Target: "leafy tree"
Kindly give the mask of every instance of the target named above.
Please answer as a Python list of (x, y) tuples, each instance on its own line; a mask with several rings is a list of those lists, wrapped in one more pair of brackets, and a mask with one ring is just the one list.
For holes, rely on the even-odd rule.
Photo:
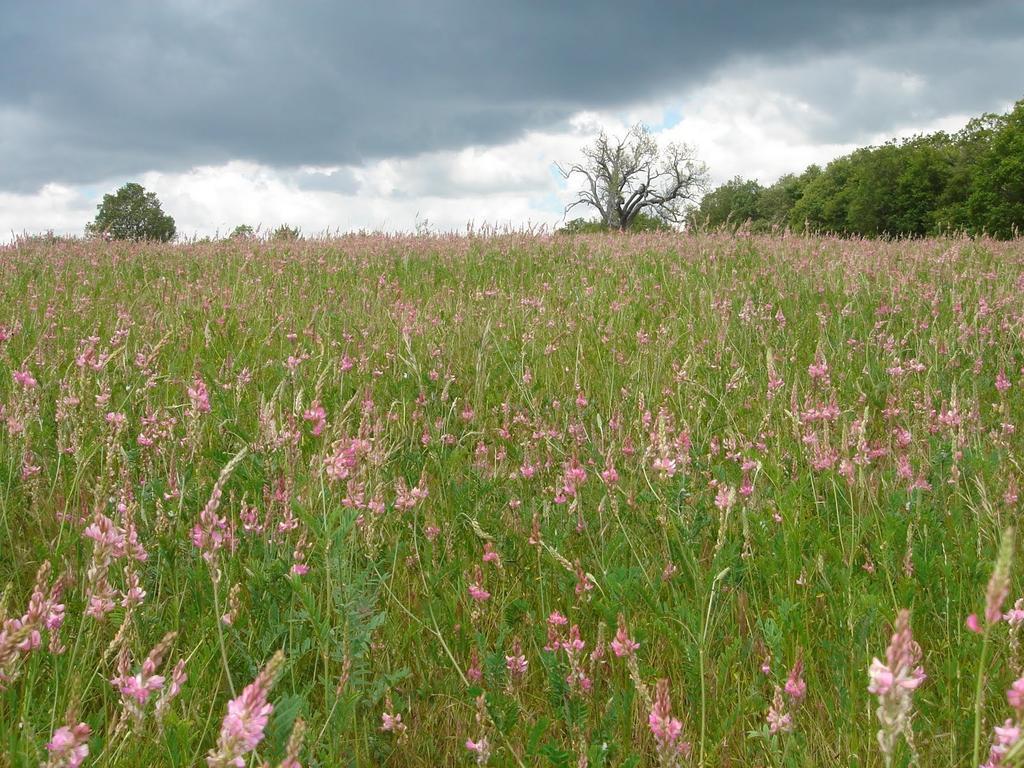
[(597, 233), (607, 231), (607, 228), (602, 221), (579, 217), (566, 222), (562, 227), (557, 230), (557, 234), (580, 234)]
[(639, 232), (673, 231), (677, 229), (672, 222), (663, 219), (655, 215), (647, 214), (641, 212), (635, 216), (630, 225), (630, 231)]
[(784, 228), (788, 226), (792, 209), (802, 196), (806, 180), (793, 174), (786, 174), (769, 187), (763, 188), (758, 198), (756, 220), (759, 224), (759, 229), (769, 230), (775, 228)]
[(806, 230), (838, 233), (849, 233), (847, 222), (850, 191), (848, 186), (854, 162), (849, 155), (832, 161), (823, 171), (813, 166), (806, 172), (808, 179), (800, 199), (794, 206), (790, 214), (790, 224), (792, 229), (799, 231)]
[(1013, 237), (1024, 230), (1024, 100), (1018, 102), (1001, 127), (992, 136), (990, 146), (979, 159), (972, 190), (967, 205), (973, 229), (1003, 238)]
[(745, 180), (737, 176), (703, 197), (698, 208), (691, 208), (687, 218), (687, 227), (692, 229), (701, 228), (714, 229), (725, 226), (735, 229), (745, 224), (759, 219), (758, 204), (764, 188), (755, 180)]
[(581, 204), (595, 209), (606, 227), (623, 230), (629, 229), (643, 212), (666, 222), (683, 223), (686, 201), (695, 202), (698, 194), (706, 188), (707, 170), (703, 163), (697, 161), (693, 150), (686, 145), (671, 144), (661, 152), (647, 127), (637, 123), (621, 138), (609, 138), (603, 131), (591, 146), (582, 148), (583, 160), (560, 170), (565, 178), (581, 175), (585, 183), (576, 200), (567, 207), (566, 212)]
[(97, 208), (98, 212), (94, 220), (87, 228), (87, 233), (106, 236), (116, 240), (151, 240), (165, 242), (173, 240), (176, 235), (176, 226), (173, 218), (164, 213), (155, 193), (148, 192), (139, 184), (132, 182), (124, 185), (114, 194), (106, 194)]
[(787, 225), (790, 229), (864, 236), (896, 236), (919, 237), (953, 230), (1009, 238), (1024, 230), (1024, 100), (1007, 115), (985, 115), (971, 120), (964, 129), (952, 135), (940, 132), (858, 149), (829, 163), (824, 169), (812, 165), (799, 176), (786, 175), (767, 189), (738, 177), (708, 193), (688, 215), (689, 226), (738, 226), (747, 222), (755, 232)]
[(235, 227), (229, 237), (234, 239), (237, 238), (250, 238), (255, 236), (255, 231), (253, 227), (247, 224), (242, 224)]
[[(839, 185), (845, 187), (846, 205), (843, 215), (837, 212), (835, 220), (830, 222), (830, 230), (874, 236), (892, 231), (891, 221), (898, 203), (897, 178), (900, 173), (902, 159), (899, 146), (893, 141), (880, 147), (859, 149), (850, 155), (842, 165), (846, 173)], [(825, 170), (831, 180), (838, 169), (831, 165)], [(826, 191), (832, 193), (837, 190), (829, 185)]]
[(298, 240), (300, 236), (300, 229), (297, 227), (292, 227), (287, 224), (282, 224), (274, 230), (271, 236), (272, 240), (287, 241), (291, 241)]
[(1006, 117), (989, 113), (970, 120), (964, 128), (952, 137), (950, 147), (952, 167), (947, 185), (937, 204), (937, 208), (933, 216), (937, 232), (954, 230), (974, 231), (974, 223), (967, 203), (975, 183), (975, 175), (981, 159), (989, 149), (993, 138), (1005, 124)]
[[(556, 234), (581, 234), (606, 232), (611, 230), (601, 220), (587, 219), (581, 217), (569, 221), (562, 227), (557, 230)], [(666, 231), (673, 231), (674, 227), (670, 223), (651, 215), (641, 213), (634, 218), (630, 226), (630, 231), (637, 232)]]

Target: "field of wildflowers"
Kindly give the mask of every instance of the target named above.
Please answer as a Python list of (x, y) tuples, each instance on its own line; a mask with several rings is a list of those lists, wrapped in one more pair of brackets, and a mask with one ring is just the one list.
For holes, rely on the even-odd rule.
[(1021, 243), (945, 239), (881, 242), (813, 238), (651, 234), (630, 236), (358, 237), (278, 243), (238, 240), (181, 246), (25, 241), (0, 249), (0, 761), (1, 766), (904, 766), (1010, 766), (1024, 756), (1023, 581), (1012, 565), (1024, 461), (1024, 248)]

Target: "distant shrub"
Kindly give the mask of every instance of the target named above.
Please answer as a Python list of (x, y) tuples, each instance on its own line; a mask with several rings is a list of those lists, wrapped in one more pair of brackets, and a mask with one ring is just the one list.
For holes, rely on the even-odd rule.
[(300, 229), (297, 227), (292, 227), (287, 224), (282, 224), (274, 230), (270, 238), (277, 241), (292, 241), (300, 239)]
[[(599, 220), (576, 218), (568, 222), (556, 231), (557, 234), (582, 234), (608, 232), (612, 229)], [(632, 219), (628, 232), (670, 231), (674, 229), (671, 224), (655, 216), (639, 213)]]

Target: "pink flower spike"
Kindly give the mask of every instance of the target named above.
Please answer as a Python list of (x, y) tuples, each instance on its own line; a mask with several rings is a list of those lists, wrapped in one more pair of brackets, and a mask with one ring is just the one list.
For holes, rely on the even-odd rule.
[(384, 732), (388, 732), (400, 734), (406, 730), (406, 726), (402, 722), (402, 717), (400, 713), (390, 714), (384, 711), (382, 714), (382, 724), (380, 730)]
[(981, 634), (983, 631), (977, 614), (972, 613), (967, 618), (965, 622), (966, 628), (973, 633), (977, 634)]
[(1018, 628), (1024, 621), (1024, 598), (1018, 598), (1011, 609), (1003, 615), (1003, 619), (1009, 624), (1011, 628)]
[(22, 368), (22, 369), (13, 373), (13, 378), (16, 383), (26, 389), (32, 389), (37, 386), (38, 382), (26, 368)]
[(50, 754), (50, 758), (46, 764), (46, 768), (78, 768), (89, 754), (88, 739), (91, 733), (91, 727), (84, 723), (80, 723), (72, 727), (62, 726), (56, 730), (46, 748)]
[(903, 610), (898, 613), (884, 663), (874, 658), (868, 671), (869, 680), (868, 691), (879, 698), (876, 713), (880, 726), (876, 739), (888, 763), (899, 738), (904, 735), (909, 741), (913, 701), (913, 693), (925, 679), (925, 674), (919, 663), (922, 653), (912, 634), (909, 611)]
[(784, 687), (784, 691), (794, 703), (798, 703), (805, 697), (807, 688), (806, 684), (802, 677), (803, 669), (803, 664), (802, 660), (798, 658), (793, 667), (787, 680)]
[(889, 667), (876, 658), (873, 659), (869, 669), (869, 680), (868, 691), (873, 694), (880, 696), (886, 695), (892, 688), (894, 681), (894, 676)]
[(689, 748), (687, 743), (681, 740), (682, 726), (681, 720), (671, 716), (671, 705), (668, 679), (661, 679), (657, 682), (655, 698), (648, 719), (648, 724), (656, 744), (660, 765), (675, 765), (676, 756), (685, 752)]
[(483, 736), (476, 741), (468, 737), (465, 743), (466, 749), (476, 754), (476, 761), (477, 765), (486, 765), (490, 757), (490, 745), (487, 738)]
[(269, 691), (284, 663), (284, 654), (279, 650), (250, 685), (245, 688), (239, 696), (228, 703), (228, 712), (223, 721), (217, 747), (207, 755), (206, 761), (209, 768), (245, 767), (244, 756), (256, 748), (261, 741), (273, 707), (267, 700)]
[(499, 553), (494, 548), (492, 542), (487, 541), (484, 546), (484, 550), (482, 558), (482, 562), (489, 563), (493, 563), (500, 568), (501, 566), (501, 559)]
[(1019, 712), (1019, 714), (1024, 714), (1024, 677), (1021, 677), (1012, 683), (1006, 694), (1009, 705)]
[(618, 628), (615, 637), (610, 644), (612, 649), (616, 656), (621, 658), (631, 656), (639, 647), (639, 643), (634, 641), (629, 637), (624, 616), (621, 612), (618, 616)]
[(478, 564), (475, 571), (475, 581), (469, 585), (468, 590), (472, 599), (477, 602), (486, 602), (492, 595), (484, 588), (482, 570)]

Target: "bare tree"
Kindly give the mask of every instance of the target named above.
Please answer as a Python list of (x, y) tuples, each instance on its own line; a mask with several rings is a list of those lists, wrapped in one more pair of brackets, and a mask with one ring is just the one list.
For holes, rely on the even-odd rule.
[(706, 188), (708, 177), (706, 166), (697, 160), (693, 149), (686, 144), (670, 144), (661, 152), (648, 128), (638, 122), (621, 139), (609, 138), (603, 130), (593, 144), (582, 149), (583, 160), (567, 167), (557, 166), (565, 179), (577, 175), (582, 176), (586, 183), (574, 202), (566, 208), (566, 213), (579, 205), (594, 207), (607, 227), (626, 230), (642, 211), (673, 223), (683, 223), (686, 203), (695, 201)]

